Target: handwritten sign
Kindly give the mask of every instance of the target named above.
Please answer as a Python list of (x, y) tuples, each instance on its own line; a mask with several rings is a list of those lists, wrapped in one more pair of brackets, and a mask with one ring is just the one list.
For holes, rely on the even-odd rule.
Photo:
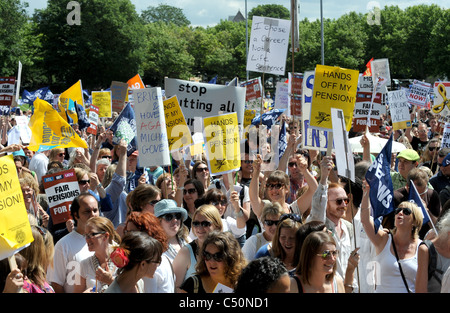
[(310, 126), (316, 128), (332, 130), (331, 113), (331, 108), (341, 109), (344, 113), (344, 117), (346, 122), (346, 130), (349, 131), (352, 125), (353, 111), (355, 106), (359, 72), (355, 70), (346, 69), (322, 65), (317, 65), (315, 72), (314, 93), (313, 91), (310, 122)]
[(160, 87), (135, 89), (133, 93), (134, 108), (137, 130), (137, 146), (139, 153), (139, 158), (140, 166), (146, 167), (166, 165), (170, 165), (170, 158), (168, 140), (166, 129), (162, 92)]
[(51, 214), (53, 223), (56, 224), (63, 223), (70, 219), (71, 219), (70, 206), (75, 198), (80, 195), (79, 187), (76, 175), (73, 169), (67, 170), (52, 174), (43, 176), (42, 180), (48, 200), (50, 214)]
[(92, 105), (97, 106), (99, 109), (98, 117), (112, 117), (112, 95), (111, 91), (92, 91)]
[(209, 117), (203, 119), (204, 128), (204, 136), (206, 144), (206, 156), (207, 154), (208, 165), (212, 175), (217, 175), (239, 170), (241, 165), (240, 158), (240, 136), (236, 112), (231, 114)]
[(408, 101), (404, 90), (397, 90), (393, 91), (388, 91), (388, 103), (391, 114), (392, 124), (394, 130), (403, 129), (412, 127)]
[(243, 126), (246, 91), (246, 88), (238, 86), (228, 86), (213, 84), (199, 83), (182, 80), (165, 78), (165, 92), (167, 99), (176, 95), (185, 118), (187, 124), (192, 132), (202, 132), (203, 128), (201, 124), (203, 117), (209, 117), (215, 115), (236, 112), (237, 114), (239, 125)]
[(264, 17), (257, 16), (253, 16), (247, 63), (247, 71), (259, 72), (278, 75), (284, 75), (285, 71), (287, 52), (289, 41), (290, 28), (291, 22), (287, 20)]
[(186, 123), (184, 116), (179, 104), (177, 97), (173, 95), (173, 97), (163, 101), (164, 106), (164, 110), (166, 125), (166, 132), (168, 136), (169, 148), (170, 152), (180, 150), (178, 149), (192, 145), (192, 139), (191, 134), (189, 128)]

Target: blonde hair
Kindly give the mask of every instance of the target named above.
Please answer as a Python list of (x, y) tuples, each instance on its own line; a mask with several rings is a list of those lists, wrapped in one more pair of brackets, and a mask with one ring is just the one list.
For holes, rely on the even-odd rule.
[(222, 220), (220, 214), (218, 210), (215, 206), (207, 204), (205, 204), (196, 209), (192, 217), (192, 222), (194, 221), (196, 216), (200, 214), (204, 216), (210, 220), (214, 226), (216, 230), (222, 231), (223, 229), (223, 225)]
[[(404, 201), (399, 204), (397, 208), (407, 208), (411, 209), (412, 213), (412, 229), (411, 238), (414, 239), (419, 237), (419, 232), (422, 226), (423, 222), (423, 214), (418, 206), (418, 205), (413, 202), (408, 201)], [(395, 234), (396, 230), (395, 226), (392, 232)]]

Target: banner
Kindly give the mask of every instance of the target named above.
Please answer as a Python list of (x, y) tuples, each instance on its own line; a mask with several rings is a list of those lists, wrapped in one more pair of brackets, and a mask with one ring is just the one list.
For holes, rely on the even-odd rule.
[(168, 137), (169, 151), (175, 151), (181, 148), (186, 147), (192, 145), (192, 139), (191, 134), (189, 128), (186, 123), (184, 116), (176, 96), (175, 96), (163, 101), (166, 128), (166, 132)]
[(95, 135), (97, 135), (97, 131), (98, 121), (99, 120), (98, 115), (99, 109), (97, 106), (93, 105), (90, 106), (89, 117), (89, 121), (90, 125), (88, 128), (86, 132)]
[(323, 151), (327, 151), (328, 143), (327, 131), (316, 129), (309, 127), (309, 122), (311, 108), (314, 83), (314, 71), (306, 71), (304, 75), (302, 90), (303, 91), (302, 98), (302, 104), (301, 127), (303, 136), (302, 141), (303, 141), (302, 146), (303, 148)]
[(288, 98), (290, 111), (290, 115), (300, 117), (302, 112), (302, 93), (303, 77), (303, 73), (293, 73), (289, 72), (288, 93)]
[(253, 16), (251, 28), (251, 34), (247, 62), (247, 71), (260, 72), (268, 74), (283, 75), (285, 74), (286, 59), (287, 55), (287, 50), (289, 43), (289, 37), (291, 24), (291, 20), (278, 19), (266, 17)]
[(0, 77), (0, 106), (11, 106), (13, 101), (14, 96), (14, 92), (15, 82), (16, 81), (15, 77)]
[(245, 87), (246, 91), (245, 110), (253, 110), (257, 112), (261, 112), (261, 108), (263, 101), (262, 87), (261, 78), (259, 77), (254, 79), (253, 79), (240, 84), (241, 87)]
[(245, 87), (228, 86), (213, 84), (199, 83), (176, 79), (165, 78), (165, 96), (169, 98), (176, 95), (185, 118), (187, 124), (192, 132), (201, 132), (203, 128), (201, 124), (203, 117), (209, 117), (215, 115), (236, 112), (237, 114), (239, 125), (243, 126), (246, 91)]
[(97, 106), (99, 110), (98, 116), (101, 118), (104, 117), (112, 118), (112, 95), (111, 91), (92, 91), (92, 105)]
[(72, 218), (71, 215), (70, 207), (73, 201), (80, 193), (78, 182), (74, 169), (69, 169), (52, 174), (43, 176), (42, 180), (46, 195), (48, 200), (49, 210), (52, 218), (53, 224), (63, 223)]
[(20, 185), (16, 167), (13, 159), (13, 155), (8, 155), (0, 158), (0, 194), (2, 195), (0, 198), (0, 260), (10, 257), (33, 241), (33, 238), (27, 212), (24, 202), (22, 190)]
[(87, 148), (87, 143), (82, 139), (78, 135), (74, 130), (59, 114), (49, 103), (38, 98), (34, 103), (34, 112), (28, 124), (31, 130), (32, 134), (29, 146), (28, 147), (29, 150), (41, 152), (55, 148), (63, 148), (76, 147)]
[(355, 104), (359, 73), (358, 71), (322, 65), (317, 65), (315, 72), (314, 89), (312, 99), (310, 122), (310, 127), (332, 130), (331, 113), (331, 108), (341, 109), (343, 111), (346, 124), (346, 130), (350, 131), (352, 124), (353, 112)]
[(392, 124), (394, 130), (404, 129), (412, 127), (411, 120), (411, 116), (409, 110), (409, 104), (404, 90), (397, 90), (393, 91), (388, 91), (388, 103), (391, 116)]
[(204, 136), (206, 144), (206, 154), (209, 168), (212, 176), (217, 175), (224, 174), (239, 170), (241, 165), (240, 146), (240, 136), (237, 116), (236, 112), (224, 115), (209, 117), (203, 119), (204, 131)]
[(111, 92), (112, 110), (113, 112), (117, 112), (119, 113), (123, 110), (127, 96), (128, 90), (128, 85), (129, 84), (116, 81), (112, 81), (110, 88)]
[(145, 167), (169, 165), (171, 164), (166, 127), (165, 121), (164, 108), (162, 97), (162, 92), (160, 87), (137, 89), (133, 91), (134, 109), (137, 129), (136, 138), (136, 142), (139, 153), (139, 162), (140, 166)]
[(370, 186), (370, 191), (369, 196), (372, 209), (372, 214), (374, 222), (375, 233), (377, 233), (383, 217), (393, 211), (393, 200), (394, 196), (392, 180), (390, 174), (391, 156), (393, 136), (392, 133), (389, 139), (367, 171), (365, 178)]

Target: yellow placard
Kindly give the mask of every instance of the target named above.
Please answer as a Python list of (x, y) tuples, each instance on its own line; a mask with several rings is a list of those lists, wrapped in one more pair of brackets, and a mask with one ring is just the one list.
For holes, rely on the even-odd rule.
[(98, 117), (112, 117), (112, 96), (111, 91), (94, 91), (90, 94), (92, 94), (92, 103), (93, 105), (98, 107), (99, 109)]
[(0, 259), (3, 259), (13, 255), (13, 254), (33, 241), (33, 237), (20, 185), (14, 160), (12, 155), (8, 155), (0, 158), (0, 241)]
[(212, 175), (216, 175), (223, 174), (239, 170), (241, 165), (240, 158), (240, 136), (238, 124), (237, 113), (231, 113), (229, 114), (204, 118), (203, 121), (204, 131), (206, 143), (206, 152), (209, 168)]
[(359, 72), (355, 70), (341, 68), (322, 65), (317, 65), (315, 71), (314, 83), (311, 108), (310, 125), (308, 126), (315, 128), (332, 130), (331, 112), (331, 108), (341, 109), (343, 111), (347, 131), (350, 131), (352, 123), (354, 106), (355, 106)]
[(87, 148), (87, 143), (79, 137), (77, 133), (74, 130), (59, 114), (48, 102), (47, 102), (38, 98), (34, 102), (34, 113), (30, 119), (29, 124), (28, 124), (31, 130), (32, 135), (28, 149), (39, 152), (56, 148), (80, 147)]
[(173, 97), (163, 101), (167, 135), (169, 146), (169, 150), (172, 152), (188, 146), (192, 145), (192, 139), (190, 130), (187, 124), (180, 106), (177, 97), (173, 95)]

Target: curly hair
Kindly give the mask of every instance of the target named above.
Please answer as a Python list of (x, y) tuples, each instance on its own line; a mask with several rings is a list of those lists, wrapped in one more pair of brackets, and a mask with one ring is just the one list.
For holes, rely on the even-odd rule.
[[(228, 278), (233, 286), (235, 285), (244, 267), (246, 266), (247, 262), (243, 254), (239, 243), (231, 232), (213, 231), (208, 234), (201, 248), (200, 256), (203, 256), (204, 252), (208, 245), (214, 245), (224, 255), (223, 261), (225, 264), (225, 271), (224, 276)], [(196, 274), (201, 276), (204, 275), (209, 275), (209, 274), (204, 257), (196, 264)]]
[(284, 275), (288, 275), (288, 270), (280, 259), (268, 256), (266, 256), (251, 261), (242, 271), (239, 277), (234, 291), (235, 293), (258, 294), (265, 293)]
[(130, 223), (132, 223), (141, 231), (145, 232), (152, 237), (156, 239), (161, 243), (163, 247), (163, 251), (166, 251), (168, 248), (168, 240), (165, 232), (160, 223), (159, 219), (155, 215), (148, 212), (138, 212), (134, 211), (129, 214), (126, 221), (126, 227)]

